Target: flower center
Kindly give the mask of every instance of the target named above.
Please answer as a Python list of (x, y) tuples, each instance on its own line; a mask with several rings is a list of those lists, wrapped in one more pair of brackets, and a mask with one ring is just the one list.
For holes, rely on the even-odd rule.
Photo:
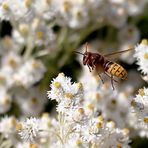
[(9, 10), (9, 6), (5, 3), (4, 4), (3, 2), (2, 7), (5, 11), (8, 11)]
[(148, 59), (148, 53), (144, 53), (144, 59)]
[(139, 89), (139, 91), (138, 91), (141, 96), (144, 96), (145, 94), (144, 89)]
[(55, 88), (60, 88), (61, 87), (61, 83), (59, 82), (55, 82), (54, 85)]
[(148, 116), (144, 117), (144, 122), (147, 123), (148, 123)]
[(147, 39), (143, 39), (141, 42), (141, 44), (146, 45), (148, 45), (148, 40)]

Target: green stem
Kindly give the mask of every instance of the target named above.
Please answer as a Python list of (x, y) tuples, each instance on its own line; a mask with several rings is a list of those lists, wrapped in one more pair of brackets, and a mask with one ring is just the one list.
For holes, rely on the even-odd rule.
[(94, 25), (91, 24), (87, 27), (88, 28), (82, 31), (81, 32), (79, 37), (77, 41), (76, 40), (75, 48), (77, 48), (83, 40), (87, 37), (88, 37), (88, 35), (94, 31), (99, 29), (100, 28), (104, 26), (104, 23), (100, 24)]
[(58, 36), (59, 36), (57, 40), (58, 48), (60, 49), (63, 44), (64, 46), (67, 38), (68, 30), (68, 28), (67, 27), (63, 27), (60, 32)]
[(28, 59), (30, 57), (33, 50), (33, 39), (31, 34), (29, 34), (27, 40), (27, 44), (26, 51), (24, 55), (24, 59)]
[(58, 116), (58, 120), (60, 124), (59, 135), (57, 133), (57, 136), (59, 139), (61, 143), (62, 146), (64, 143), (64, 133), (63, 129), (64, 131), (63, 125), (64, 127), (63, 120), (64, 122), (64, 117), (62, 112), (59, 112)]
[(0, 37), (2, 34), (2, 23), (0, 23)]

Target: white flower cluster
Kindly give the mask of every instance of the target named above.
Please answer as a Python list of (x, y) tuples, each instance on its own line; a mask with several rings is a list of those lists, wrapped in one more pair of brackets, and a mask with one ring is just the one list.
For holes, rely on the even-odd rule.
[(13, 135), (17, 134), (16, 133), (16, 128), (15, 128), (17, 123), (17, 119), (16, 121), (15, 117), (9, 117), (5, 116), (7, 117), (2, 118), (0, 122), (0, 133), (2, 133), (5, 138), (9, 138), (7, 137), (11, 138), (9, 137), (13, 138)]
[[(144, 88), (139, 89), (139, 92), (131, 102), (131, 110), (132, 112), (129, 117), (132, 120), (128, 120), (130, 121), (130, 125), (136, 129), (141, 137), (147, 137), (148, 139), (148, 90), (145, 86)], [(144, 76), (142, 76), (143, 80), (145, 80), (145, 82), (148, 82), (148, 43), (147, 39), (143, 39), (142, 42), (135, 47), (135, 55), (134, 55), (137, 60), (137, 63), (139, 67), (138, 70), (140, 70)]]
[[(114, 84), (116, 87), (117, 88), (113, 91), (111, 86), (110, 81), (106, 81), (105, 84), (102, 84), (100, 79), (98, 75), (89, 72), (87, 68), (87, 66), (85, 70), (84, 68), (84, 72), (80, 78), (80, 80), (85, 87), (84, 88), (84, 103), (83, 103), (86, 108), (87, 114), (96, 116), (100, 114), (102, 114), (106, 119), (114, 121), (116, 123), (117, 127), (124, 128), (127, 124), (128, 126), (128, 120), (127, 118), (130, 111), (130, 102), (129, 100), (132, 96), (133, 86), (132, 84), (132, 87), (127, 85), (126, 83), (126, 87), (121, 85), (120, 87), (122, 87), (122, 91), (119, 91), (118, 89), (118, 85)], [(105, 81), (105, 77), (103, 77), (104, 79)], [(124, 92), (123, 90), (124, 88)]]
[(60, 73), (57, 78), (52, 81), (51, 87), (51, 91), (47, 91), (49, 92), (47, 93), (49, 98), (51, 98), (51, 100), (56, 100), (58, 103), (57, 110), (58, 112), (62, 112), (66, 113), (67, 109), (69, 111), (72, 109), (77, 109), (72, 107), (78, 107), (78, 106), (82, 100), (83, 95), (83, 91), (81, 90), (83, 90), (82, 85), (81, 83), (75, 83), (71, 84), (71, 79), (67, 77), (65, 77), (63, 73)]
[[(0, 46), (2, 52), (0, 54), (1, 54), (0, 63), (1, 63), (0, 68), (0, 90), (1, 88), (0, 95), (0, 114), (6, 113), (11, 107), (11, 102), (15, 102), (20, 105), (20, 109), (22, 109), (24, 113), (29, 115), (29, 111), (30, 110), (36, 112), (35, 114), (32, 112), (30, 115), (37, 115), (42, 109), (44, 107), (40, 105), (42, 104), (46, 101), (40, 101), (41, 103), (39, 103), (39, 97), (43, 97), (41, 94), (39, 95), (38, 88), (34, 87), (33, 87), (36, 83), (42, 79), (46, 69), (41, 60), (37, 59), (39, 60), (30, 57), (30, 58), (25, 59), (24, 56), (20, 55), (18, 51), (17, 51), (20, 47), (13, 42), (11, 38), (7, 37), (5, 37), (1, 42), (1, 48)], [(33, 106), (37, 108), (38, 105), (40, 109), (35, 111), (33, 108)], [(23, 104), (24, 100), (26, 100), (25, 103), (24, 102)]]
[(37, 18), (48, 21), (52, 20), (56, 18), (56, 21), (61, 25), (67, 25), (72, 28), (81, 28), (88, 24), (92, 21), (95, 22), (95, 21), (100, 23), (105, 21), (110, 24), (116, 27), (120, 27), (124, 25), (126, 22), (128, 16), (134, 16), (140, 14), (143, 10), (143, 9), (146, 2), (145, 0), (138, 1), (138, 0), (131, 1), (133, 0), (122, 0), (118, 1), (114, 0), (106, 0), (108, 1), (100, 0), (82, 0), (78, 1), (66, 0), (57, 1), (59, 0), (42, 0), (42, 2), (41, 2), (37, 0), (25, 0), (21, 1), (11, 0), (7, 0), (5, 1), (1, 0), (0, 3), (0, 17), (3, 21), (3, 19), (8, 20), (13, 20), (11, 21), (22, 19), (22, 21), (26, 21), (28, 22), (32, 20), (33, 18)]
[(131, 106), (132, 114), (130, 116), (131, 120), (130, 121), (131, 126), (135, 128), (139, 133), (140, 136), (143, 137), (147, 137), (148, 139), (148, 89), (146, 88), (143, 88), (139, 89), (139, 94), (137, 94), (135, 98), (131, 101)]
[[(76, 148), (85, 148), (89, 147), (94, 148), (122, 148), (129, 148), (129, 132), (135, 136), (148, 137), (148, 88), (144, 87), (139, 90), (139, 94), (132, 99), (134, 91), (142, 84), (141, 77), (136, 76), (135, 71), (128, 72), (129, 80), (126, 82), (115, 84), (117, 88), (113, 91), (108, 81), (102, 84), (99, 77), (87, 71), (83, 70), (82, 76), (79, 79), (81, 83), (72, 83), (71, 78), (67, 77), (61, 72), (51, 83), (51, 89), (47, 93), (48, 98), (57, 102), (56, 109), (57, 117), (54, 118), (47, 113), (43, 113), (40, 117), (41, 112), (49, 110), (44, 106), (47, 101), (44, 90), (47, 88), (47, 78), (44, 78), (48, 75), (49, 79), (58, 72), (67, 61), (71, 60), (72, 50), (76, 50), (87, 38), (90, 39), (91, 33), (100, 31), (103, 36), (96, 39), (92, 39), (92, 45), (95, 49), (104, 49), (103, 53), (107, 52), (104, 48), (117, 47), (122, 50), (130, 48), (137, 43), (140, 37), (140, 32), (133, 22), (140, 21), (135, 16), (142, 14), (148, 1), (144, 0), (56, 0), (0, 0), (0, 19), (2, 24), (0, 24), (0, 117), (0, 147), (5, 148), (15, 147), (18, 148), (47, 148), (51, 147)], [(148, 41), (144, 40), (135, 47), (135, 57), (140, 69), (145, 76), (141, 76), (148, 83)], [(132, 64), (134, 61), (133, 52), (127, 52), (120, 57), (125, 63)], [(10, 36), (2, 36), (5, 22), (9, 23), (12, 28)], [(8, 113), (11, 116), (3, 116)], [(105, 31), (100, 29), (105, 27)], [(17, 115), (19, 119), (13, 117)]]
[(139, 70), (141, 70), (143, 74), (148, 75), (148, 41), (145, 39), (143, 39), (141, 43), (135, 47), (135, 53), (136, 51), (135, 56), (137, 60), (137, 64), (139, 65)]
[(23, 124), (22, 122), (22, 127), (20, 127), (20, 131), (22, 132), (19, 132), (20, 135), (22, 139), (26, 139), (24, 140), (29, 141), (34, 142), (36, 137), (39, 137), (39, 135), (38, 135), (40, 131), (40, 120), (39, 119), (31, 118), (29, 119), (27, 119)]
[(38, 18), (34, 18), (32, 21), (28, 22), (20, 22), (15, 26), (14, 27), (12, 34), (15, 42), (22, 45), (30, 44), (30, 46), (39, 46), (37, 47), (44, 46), (46, 47), (54, 41), (55, 37), (55, 36), (51, 27), (46, 24), (45, 21), (43, 21)]
[[(14, 118), (8, 117), (3, 118), (0, 122), (0, 133), (11, 140), (12, 145), (15, 143), (16, 148), (20, 148), (21, 146), (28, 147), (62, 147), (66, 148), (71, 147), (75, 148), (80, 147), (97, 147), (101, 146), (102, 148), (111, 147), (119, 147), (128, 148), (130, 143), (129, 136), (130, 128), (134, 128), (139, 131), (139, 135), (142, 136), (147, 137), (147, 98), (148, 92), (146, 88), (139, 90), (139, 94), (134, 98), (130, 105), (129, 97), (131, 92), (125, 90), (125, 94), (119, 92), (118, 90), (112, 91), (111, 87), (109, 87), (108, 82), (104, 84), (104, 86), (100, 87), (99, 78), (95, 76), (90, 77), (90, 79), (87, 79), (87, 83), (92, 85), (86, 85), (85, 82), (86, 78), (81, 78), (83, 85), (80, 83), (72, 83), (70, 78), (65, 76), (62, 72), (50, 83), (51, 90), (47, 92), (48, 98), (52, 100), (56, 100), (57, 104), (56, 108), (57, 112), (57, 118), (51, 118), (48, 113), (44, 113), (41, 117), (37, 118), (28, 118), (24, 121), (22, 120), (18, 121)], [(133, 112), (130, 112), (130, 106), (131, 104)], [(20, 140), (17, 136), (18, 136), (22, 139), (22, 143)], [(4, 126), (7, 125), (7, 128)]]
[(70, 78), (66, 77), (61, 73), (51, 82), (51, 89), (48, 93), (48, 97), (52, 100), (56, 100), (58, 104), (56, 108), (58, 113), (58, 120), (51, 119), (48, 114), (43, 114), (43, 116), (39, 119), (32, 118), (28, 119), (24, 122), (20, 122), (19, 126), (17, 126), (22, 139), (32, 143), (33, 144), (44, 147), (44, 145), (51, 147), (62, 147), (66, 148), (71, 147), (75, 148), (80, 147), (97, 147), (101, 146), (102, 148), (111, 147), (121, 147), (126, 148), (131, 147), (127, 144), (130, 142), (128, 135), (130, 131), (126, 128), (121, 129), (116, 127), (115, 122), (111, 121), (107, 121), (102, 115), (96, 117), (93, 115), (87, 114), (87, 109), (84, 105), (83, 90), (82, 84), (78, 83), (72, 83)]

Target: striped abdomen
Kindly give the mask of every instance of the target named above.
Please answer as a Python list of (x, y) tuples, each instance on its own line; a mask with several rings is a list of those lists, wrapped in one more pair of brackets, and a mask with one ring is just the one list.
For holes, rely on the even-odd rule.
[(122, 79), (126, 79), (127, 77), (127, 73), (125, 69), (120, 65), (116, 63), (110, 61), (106, 61), (105, 66), (104, 64), (105, 70), (106, 72), (112, 75)]

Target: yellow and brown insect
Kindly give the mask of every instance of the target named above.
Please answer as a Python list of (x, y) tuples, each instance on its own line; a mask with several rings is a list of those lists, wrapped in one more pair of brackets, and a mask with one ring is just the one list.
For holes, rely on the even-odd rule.
[(113, 56), (114, 55), (123, 53), (134, 49), (135, 48), (131, 48), (126, 50), (115, 52), (108, 54), (102, 55), (98, 53), (94, 53), (90, 52), (87, 51), (87, 43), (86, 45), (86, 51), (83, 53), (76, 51), (75, 52), (79, 54), (83, 55), (83, 65), (87, 65), (90, 71), (90, 72), (95, 69), (97, 72), (99, 76), (103, 83), (104, 83), (102, 78), (101, 77), (101, 73), (103, 73), (110, 77), (111, 79), (111, 83), (113, 90), (114, 88), (113, 81), (117, 82), (114, 78), (114, 76), (124, 80), (127, 79), (127, 73), (125, 69), (120, 65), (116, 63), (109, 60), (109, 58)]

